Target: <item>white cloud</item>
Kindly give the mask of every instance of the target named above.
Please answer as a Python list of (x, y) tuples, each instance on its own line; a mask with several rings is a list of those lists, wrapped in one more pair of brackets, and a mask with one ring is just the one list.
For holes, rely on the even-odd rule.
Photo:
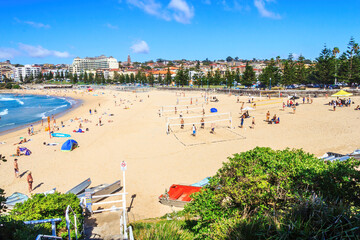
[(274, 2), (274, 0), (254, 0), (254, 4), (257, 9), (262, 17), (270, 18), (275, 19), (281, 19), (281, 16), (278, 14), (270, 11), (265, 8), (265, 3), (272, 2)]
[(54, 50), (50, 50), (46, 49), (39, 45), (38, 46), (34, 46), (25, 44), (19, 43), (19, 49), (25, 53), (27, 55), (31, 57), (37, 58), (41, 58), (45, 57), (52, 56), (59, 58), (66, 58), (70, 57), (70, 54), (67, 52), (62, 52)]
[[(164, 6), (157, 0), (125, 0), (131, 6), (137, 7), (147, 13), (147, 14), (152, 15), (165, 20), (168, 21), (174, 20), (181, 23), (189, 24), (194, 16), (194, 8), (188, 4), (186, 0), (170, 0), (169, 4)], [(211, 0), (205, 0), (208, 2)]]
[(118, 26), (110, 24), (111, 23), (107, 23), (106, 25), (105, 23), (105, 26), (111, 29), (117, 29), (115, 30), (119, 29)]
[(217, 4), (222, 5), (224, 10), (227, 11), (246, 11), (250, 10), (250, 8), (248, 4), (248, 1), (232, 0), (218, 0)]
[(15, 50), (17, 49), (11, 48), (4, 48), (0, 47), (0, 59), (11, 59), (18, 55), (19, 55), (19, 51)]
[(127, 0), (127, 3), (138, 8), (151, 15), (153, 15), (168, 21), (172, 19), (168, 16), (168, 14), (163, 8), (161, 4), (155, 0)]
[(22, 21), (17, 18), (14, 18), (16, 22), (17, 21), (19, 23), (21, 23), (29, 25), (36, 28), (43, 28), (47, 29), (51, 27), (50, 26), (49, 24), (45, 24), (31, 21)]
[(171, 0), (171, 1), (168, 6), (168, 8), (174, 10), (173, 16), (176, 21), (181, 23), (188, 24), (190, 23), (194, 15), (194, 8), (189, 6), (185, 0)]
[(150, 50), (148, 45), (144, 40), (140, 41), (132, 45), (130, 48), (134, 53), (139, 53), (148, 54)]

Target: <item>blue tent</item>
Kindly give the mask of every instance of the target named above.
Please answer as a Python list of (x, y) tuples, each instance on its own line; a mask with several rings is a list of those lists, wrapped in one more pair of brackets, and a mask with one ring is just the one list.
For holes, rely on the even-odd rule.
[(211, 113), (216, 113), (217, 111), (217, 109), (216, 108), (212, 108), (210, 109)]
[(78, 144), (75, 140), (71, 139), (67, 140), (63, 145), (62, 144), (61, 151), (68, 152), (72, 151), (74, 149), (78, 146)]

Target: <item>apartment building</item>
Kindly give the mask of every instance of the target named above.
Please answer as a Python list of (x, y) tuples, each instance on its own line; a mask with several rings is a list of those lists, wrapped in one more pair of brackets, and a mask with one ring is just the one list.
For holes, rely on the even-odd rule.
[(23, 66), (25, 67), (15, 67), (14, 70), (14, 75), (15, 81), (20, 81), (22, 76), (22, 79), (26, 79), (24, 78), (27, 77), (31, 76), (31, 75), (35, 77), (39, 75), (41, 71), (41, 67), (28, 65)]
[(103, 55), (102, 56), (96, 57), (89, 57), (83, 58), (83, 59), (78, 57), (73, 60), (73, 64), (70, 67), (70, 72), (75, 73), (79, 73), (85, 70), (109, 69), (115, 69), (119, 68), (118, 60), (114, 58), (110, 56), (111, 57), (107, 57)]

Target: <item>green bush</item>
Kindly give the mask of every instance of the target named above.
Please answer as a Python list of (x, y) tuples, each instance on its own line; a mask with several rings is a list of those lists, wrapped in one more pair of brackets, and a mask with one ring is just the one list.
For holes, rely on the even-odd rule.
[(12, 88), (12, 84), (10, 83), (6, 83), (5, 88), (10, 89)]
[[(62, 233), (62, 237), (67, 236), (66, 227), (65, 214), (65, 210), (69, 204), (73, 210), (76, 214), (79, 220), (78, 229), (82, 229), (83, 216), (82, 215), (82, 210), (79, 204), (79, 199), (73, 194), (61, 194), (57, 192), (56, 193), (47, 195), (41, 194), (35, 194), (29, 199), (23, 203), (16, 204), (14, 208), (10, 213), (10, 216), (13, 220), (22, 221), (38, 220), (45, 219), (60, 218), (63, 220), (57, 223), (57, 232)], [(46, 229), (51, 230), (51, 223), (44, 223), (46, 224), (40, 224)], [(73, 220), (71, 214), (71, 218), (73, 222)], [(75, 235), (71, 237), (75, 237)]]
[(17, 84), (15, 84), (11, 87), (14, 89), (20, 89), (20, 86)]
[[(270, 226), (277, 230), (281, 224), (286, 224), (285, 220), (298, 205), (300, 200), (306, 201), (315, 195), (323, 197), (326, 204), (337, 207), (336, 203), (339, 201), (349, 209), (358, 210), (360, 205), (360, 187), (359, 183), (360, 172), (354, 169), (360, 165), (359, 160), (351, 159), (341, 162), (325, 162), (301, 150), (288, 150), (278, 151), (267, 148), (256, 148), (250, 151), (235, 155), (229, 159), (210, 181), (210, 185), (199, 192), (192, 195), (194, 200), (186, 206), (185, 210), (199, 218), (194, 230), (199, 232), (198, 238), (224, 239), (220, 233), (217, 238), (212, 236), (218, 231), (223, 234), (222, 229), (229, 229), (233, 226), (240, 226), (246, 232), (251, 232), (255, 229), (266, 229)], [(303, 227), (299, 225), (297, 231)], [(247, 216), (244, 220), (241, 216)], [(351, 216), (352, 212), (346, 216)], [(312, 225), (312, 220), (308, 223)], [(264, 216), (272, 216), (267, 218)]]
[(39, 233), (44, 234), (50, 234), (51, 236), (51, 230), (44, 228), (44, 226), (40, 225), (36, 225), (32, 226), (28, 225), (25, 225), (23, 221), (18, 221), (13, 219), (9, 216), (0, 216), (0, 239), (13, 240), (34, 240)]

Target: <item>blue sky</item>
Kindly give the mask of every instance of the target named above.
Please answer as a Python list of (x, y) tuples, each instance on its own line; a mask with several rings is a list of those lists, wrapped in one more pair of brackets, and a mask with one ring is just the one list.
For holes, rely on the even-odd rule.
[(279, 56), (286, 58), (290, 52), (296, 56), (302, 53), (306, 58), (315, 59), (325, 44), (331, 48), (337, 46), (343, 52), (351, 36), (360, 43), (360, 0), (354, 0), (187, 0), (64, 0), (60, 1), (38, 0), (0, 0), (1, 11), (0, 18), (0, 61), (9, 59), (14, 63), (28, 64), (37, 63), (71, 63), (74, 57), (98, 56), (102, 54), (114, 56), (120, 61), (125, 61), (129, 53), (133, 61), (155, 60), (158, 58), (204, 60), (224, 59), (228, 56), (250, 59), (254, 58), (263, 59)]

